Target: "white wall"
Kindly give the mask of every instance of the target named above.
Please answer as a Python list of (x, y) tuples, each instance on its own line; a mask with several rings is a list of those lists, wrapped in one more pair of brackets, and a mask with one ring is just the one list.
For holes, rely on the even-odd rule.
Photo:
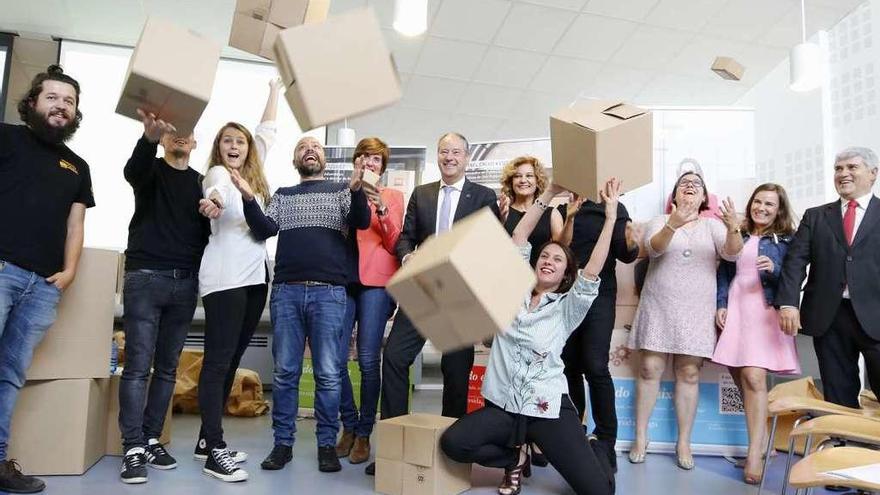
[[(80, 108), (84, 115), (82, 126), (69, 145), (90, 164), (97, 207), (89, 210), (86, 218), (85, 245), (124, 249), (127, 243), (127, 227), (134, 208), (132, 190), (123, 177), (122, 170), (143, 130), (142, 123), (114, 113), (131, 52), (130, 48), (64, 41), (61, 50), (61, 63), (66, 71), (80, 82), (82, 93)], [(211, 101), (194, 132), (198, 145), (191, 158), (190, 166), (202, 172), (206, 169), (211, 146), (216, 133), (227, 121), (237, 121), (253, 129), (259, 122), (268, 94), (268, 81), (277, 74), (273, 65), (224, 59), (220, 61)], [(303, 135), (282, 95), (278, 105), (278, 141), (266, 160), (265, 167), (270, 185), (273, 189), (298, 182), (298, 177), (292, 165), (292, 146)], [(324, 128), (308, 132), (323, 142)], [(270, 253), (274, 253), (274, 244), (270, 244)]]

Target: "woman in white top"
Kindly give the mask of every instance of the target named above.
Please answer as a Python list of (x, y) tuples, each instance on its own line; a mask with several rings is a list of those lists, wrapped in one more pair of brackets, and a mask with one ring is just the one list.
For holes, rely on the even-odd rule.
[(267, 300), (268, 274), (266, 244), (252, 235), (244, 217), (242, 196), (230, 180), (233, 175), (246, 179), (254, 190), (258, 204), (264, 208), (270, 197), (270, 190), (263, 171), (263, 161), (275, 138), (275, 117), (280, 80), (273, 80), (261, 124), (256, 128), (255, 137), (241, 124), (229, 122), (220, 129), (214, 141), (208, 170), (203, 183), (204, 198), (201, 211), (211, 218), (211, 233), (202, 258), (199, 274), (199, 290), (205, 311), (205, 328), (204, 359), (199, 382), (199, 403), (202, 425), (194, 457), (206, 460), (203, 472), (225, 481), (242, 481), (247, 479), (247, 473), (235, 465), (246, 460), (246, 454), (228, 450), (223, 439), (222, 416), (240, 360), (259, 322)]
[[(508, 330), (494, 338), (482, 388), (486, 406), (459, 419), (445, 431), (441, 439), (441, 448), (454, 462), (475, 463), (490, 467), (505, 468), (505, 477), (497, 492), (502, 495), (520, 494), (522, 475), (528, 476), (530, 463), (524, 445), (532, 443), (537, 445), (578, 495), (608, 495), (614, 493), (614, 482), (607, 453), (593, 451), (604, 448), (596, 442), (588, 443), (578, 414), (568, 395), (568, 384), (563, 372), (562, 350), (569, 336), (580, 324), (597, 296), (600, 283), (598, 275), (605, 263), (618, 210), (619, 182), (612, 178), (599, 193), (605, 203), (605, 222), (589, 260), (582, 271), (577, 269), (577, 259), (568, 247), (552, 240), (541, 246), (535, 269), (537, 283), (531, 293), (524, 295), (522, 307)], [(553, 197), (564, 189), (552, 185), (529, 208), (513, 232), (513, 240), (520, 248), (525, 261), (529, 261), (532, 247), (527, 240)]]

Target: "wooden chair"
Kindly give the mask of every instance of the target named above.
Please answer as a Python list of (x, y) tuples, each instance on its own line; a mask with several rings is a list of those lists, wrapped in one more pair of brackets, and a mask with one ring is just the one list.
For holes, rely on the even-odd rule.
[[(818, 437), (829, 437), (829, 440), (844, 440), (864, 445), (873, 450), (880, 448), (880, 420), (864, 417), (853, 417), (841, 415), (828, 415), (815, 418), (802, 423), (792, 430), (791, 437), (806, 437), (804, 455), (809, 453), (814, 440)], [(827, 444), (824, 442), (818, 446), (818, 450), (822, 450)]]
[(865, 491), (880, 491), (880, 485), (854, 479), (850, 480), (828, 475), (823, 473), (830, 471), (880, 463), (880, 451), (854, 447), (835, 447), (821, 450), (807, 456), (795, 464), (791, 471), (789, 480), (791, 485), (799, 489), (803, 488), (808, 489), (829, 485), (835, 485)]
[[(796, 415), (798, 419), (794, 423), (795, 430), (803, 421), (822, 416), (833, 415), (840, 415), (849, 417), (872, 418), (880, 421), (880, 411), (850, 408), (818, 399), (806, 397), (780, 397), (775, 400), (770, 401), (768, 405), (768, 413), (772, 420), (764, 461), (763, 472), (766, 473), (774, 444), (777, 424), (779, 416)], [(785, 495), (788, 484), (788, 480), (794, 455), (796, 437), (791, 436), (789, 440), (789, 449), (783, 481), (781, 494)], [(765, 477), (763, 477), (759, 485), (758, 494), (762, 494)], [(810, 451), (805, 450), (805, 455)]]

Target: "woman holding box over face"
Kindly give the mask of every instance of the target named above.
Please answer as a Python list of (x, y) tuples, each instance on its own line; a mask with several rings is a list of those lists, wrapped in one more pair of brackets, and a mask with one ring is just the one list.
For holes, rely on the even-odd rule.
[(743, 397), (749, 436), (749, 447), (744, 470), (744, 481), (749, 484), (759, 484), (762, 476), (762, 444), (765, 440), (767, 409), (767, 372), (787, 374), (800, 374), (800, 369), (794, 337), (783, 332), (780, 326), (778, 312), (773, 306), (783, 262), (795, 230), (795, 223), (785, 190), (780, 185), (767, 183), (757, 187), (749, 200), (743, 235), (745, 243), (742, 253), (736, 263), (723, 261), (718, 268), (718, 278), (716, 324), (721, 331), (713, 358), (714, 362), (728, 367)]
[(708, 206), (708, 193), (702, 177), (690, 171), (680, 176), (674, 185), (672, 214), (655, 217), (646, 228), (644, 243), (651, 259), (628, 343), (629, 348), (640, 351), (637, 382), (636, 436), (628, 457), (631, 463), (643, 463), (648, 444), (647, 431), (649, 419), (655, 404), (668, 355), (672, 353), (675, 372), (675, 406), (678, 423), (678, 438), (676, 448), (677, 465), (686, 470), (693, 469), (694, 463), (690, 447), (690, 439), (699, 396), (699, 374), (704, 359), (713, 357), (716, 342), (715, 315), (716, 270), (719, 257), (735, 262), (743, 246), (740, 225), (731, 200), (725, 201), (719, 215), (724, 222), (699, 216)]
[[(583, 495), (606, 495), (614, 492), (614, 480), (605, 453), (594, 453), (595, 443), (585, 437), (576, 409), (569, 398), (561, 353), (567, 339), (583, 319), (597, 295), (600, 281), (597, 275), (605, 263), (616, 218), (620, 184), (616, 179), (610, 179), (600, 193), (606, 207), (606, 219), (598, 241), (585, 268), (578, 272), (576, 259), (568, 247), (552, 240), (541, 247), (535, 270), (537, 285), (525, 299), (517, 317), (506, 332), (495, 336), (482, 388), (486, 406), (461, 418), (446, 430), (441, 439), (441, 448), (453, 461), (505, 468), (505, 477), (497, 492), (502, 495), (520, 494), (522, 477), (529, 475), (530, 460), (525, 445), (531, 443), (537, 445), (576, 493)], [(529, 260), (532, 248), (527, 240), (554, 196), (564, 189), (551, 185), (530, 207), (513, 232), (513, 241), (520, 247), (523, 258)]]
[[(370, 456), (369, 438), (374, 427), (380, 390), (380, 356), (386, 323), (397, 305), (385, 289), (385, 285), (400, 266), (395, 253), (395, 247), (402, 228), (404, 206), (403, 195), (400, 191), (378, 185), (371, 187), (365, 180), (364, 189), (371, 211), (370, 229), (356, 231), (353, 247), (356, 251), (353, 256), (355, 280), (348, 286), (348, 299), (340, 349), (341, 394), (340, 411), (343, 431), (336, 448), (338, 457), (348, 457), (351, 464), (367, 462)], [(353, 155), (355, 166), (380, 176), (385, 172), (389, 157), (389, 147), (380, 139), (372, 137), (363, 139), (356, 146)], [(361, 374), (360, 397), (360, 411), (355, 405), (351, 380), (348, 373), (349, 344), (355, 321), (357, 322), (357, 344), (358, 364)]]
[(222, 416), (240, 361), (259, 322), (267, 300), (268, 275), (267, 266), (268, 257), (264, 241), (257, 240), (251, 233), (244, 216), (242, 196), (231, 181), (232, 174), (245, 178), (254, 189), (259, 204), (263, 208), (271, 195), (262, 164), (275, 138), (275, 118), (280, 79), (270, 81), (270, 93), (261, 122), (253, 135), (241, 124), (229, 122), (220, 129), (214, 140), (209, 167), (203, 182), (204, 199), (201, 205), (201, 212), (211, 219), (211, 234), (203, 256), (199, 273), (199, 289), (205, 311), (205, 328), (204, 359), (198, 387), (202, 424), (194, 454), (195, 459), (206, 461), (203, 472), (227, 482), (245, 481), (249, 473), (236, 466), (247, 459), (246, 453), (229, 450), (223, 440)]

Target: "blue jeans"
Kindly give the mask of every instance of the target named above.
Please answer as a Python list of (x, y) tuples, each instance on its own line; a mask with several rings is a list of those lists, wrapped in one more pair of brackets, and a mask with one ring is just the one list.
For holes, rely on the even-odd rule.
[(43, 277), (8, 262), (0, 261), (0, 392), (0, 461), (6, 460), (11, 420), (17, 396), (26, 379), (26, 372), (31, 363), (34, 350), (56, 318), (56, 308), (61, 296), (61, 291)]
[(302, 371), (305, 342), (307, 338), (311, 352), (315, 383), (315, 410), (317, 443), (318, 447), (335, 446), (338, 423), (340, 396), (340, 384), (338, 352), (346, 306), (346, 292), (344, 287), (329, 285), (311, 286), (279, 283), (273, 285), (270, 300), (270, 310), (273, 328), (273, 356), (274, 360), (272, 421), (275, 445), (292, 446), (295, 440), (296, 424), (299, 400), (299, 384)]
[[(344, 330), (340, 346), (341, 396), (340, 412), (344, 430), (353, 431), (356, 436), (369, 437), (373, 430), (379, 397), (381, 381), (380, 376), (380, 355), (386, 322), (393, 312), (395, 307), (394, 301), (383, 287), (358, 286), (351, 290), (348, 300)], [(357, 338), (358, 363), (361, 373), (360, 400), (360, 410), (357, 409), (354, 399), (353, 390), (347, 367), (349, 344), (355, 321), (358, 325)]]
[[(162, 274), (133, 270), (125, 273), (123, 295), (124, 301), (125, 363), (120, 383), (119, 399), (120, 405), (119, 420), (124, 452), (134, 447), (145, 445), (148, 439), (160, 437), (168, 407), (173, 395), (179, 358), (190, 328), (197, 301), (198, 275), (194, 270), (186, 278), (176, 278)], [(152, 366), (153, 371), (152, 380), (149, 375)]]

